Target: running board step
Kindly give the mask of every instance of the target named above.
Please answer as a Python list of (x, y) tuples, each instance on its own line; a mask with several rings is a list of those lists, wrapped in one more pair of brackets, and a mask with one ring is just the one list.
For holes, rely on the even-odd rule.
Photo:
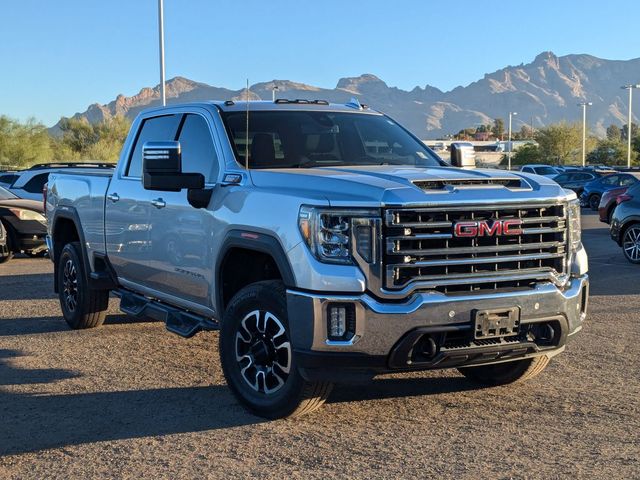
[(190, 312), (187, 312), (127, 291), (120, 291), (119, 294), (121, 298), (120, 306), (120, 310), (128, 315), (138, 318), (150, 318), (156, 320), (165, 322), (167, 330), (185, 338), (190, 338), (200, 331), (205, 330), (210, 331), (219, 329), (219, 322)]

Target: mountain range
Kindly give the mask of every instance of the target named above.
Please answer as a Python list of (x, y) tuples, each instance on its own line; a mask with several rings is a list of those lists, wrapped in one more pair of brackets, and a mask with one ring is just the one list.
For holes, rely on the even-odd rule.
[[(561, 121), (581, 121), (582, 112), (577, 102), (593, 102), (588, 111), (588, 125), (593, 133), (603, 137), (608, 124), (626, 124), (628, 104), (627, 92), (620, 89), (620, 85), (640, 82), (640, 58), (628, 60), (607, 60), (584, 54), (558, 56), (548, 51), (540, 54), (530, 63), (507, 67), (489, 74), (471, 84), (444, 91), (429, 85), (408, 91), (388, 86), (383, 80), (371, 74), (340, 79), (333, 90), (286, 80), (276, 80), (254, 84), (249, 89), (249, 98), (253, 100), (270, 100), (275, 86), (279, 98), (323, 99), (332, 102), (345, 103), (355, 96), (360, 102), (390, 115), (423, 139), (432, 139), (455, 133), (464, 128), (491, 123), (495, 117), (506, 119), (509, 111), (519, 113), (514, 119), (514, 130), (533, 124), (534, 128)], [(132, 118), (142, 110), (160, 103), (160, 88), (144, 88), (137, 94), (129, 97), (121, 95), (107, 105), (91, 104), (87, 110), (74, 116), (96, 123), (120, 114)], [(236, 90), (213, 86), (176, 76), (165, 84), (168, 104), (206, 100), (239, 100), (247, 98), (246, 89)], [(60, 130), (57, 124), (51, 130), (54, 134)]]

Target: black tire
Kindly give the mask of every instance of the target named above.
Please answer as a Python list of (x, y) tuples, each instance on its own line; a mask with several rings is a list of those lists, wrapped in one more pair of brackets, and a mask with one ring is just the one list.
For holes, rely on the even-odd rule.
[(621, 244), (623, 253), (628, 262), (634, 264), (640, 264), (640, 223), (634, 223), (625, 228), (625, 229), (621, 236)]
[(285, 287), (281, 281), (261, 281), (245, 287), (233, 297), (225, 311), (219, 338), (219, 345), (222, 368), (228, 385), (239, 401), (250, 411), (259, 416), (270, 419), (298, 416), (312, 412), (322, 406), (332, 389), (332, 382), (307, 382), (298, 372), (289, 338)]
[(103, 324), (108, 306), (109, 290), (94, 290), (89, 288), (84, 264), (82, 260), (80, 243), (72, 242), (64, 246), (58, 259), (57, 273), (58, 277), (59, 297), (64, 319), (71, 328), (76, 329), (94, 328)]
[(475, 367), (459, 368), (458, 371), (471, 380), (479, 384), (493, 386), (509, 384), (524, 381), (534, 377), (541, 373), (550, 362), (550, 358), (546, 356), (539, 356), (533, 358), (514, 361)]
[(10, 261), (14, 257), (15, 253), (15, 243), (13, 237), (14, 233), (9, 229), (12, 227), (9, 227), (3, 223), (5, 229), (6, 235), (6, 244), (8, 252), (7, 256), (0, 258), (0, 263), (4, 263)]
[(601, 197), (597, 194), (592, 194), (589, 198), (588, 200), (588, 204), (592, 211), (597, 211), (599, 206)]

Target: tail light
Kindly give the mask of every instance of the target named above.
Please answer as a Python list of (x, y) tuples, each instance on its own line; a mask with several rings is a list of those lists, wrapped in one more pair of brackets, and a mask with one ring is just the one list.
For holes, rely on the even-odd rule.
[(47, 199), (48, 189), (48, 185), (46, 182), (43, 186), (42, 195), (43, 193), (43, 204), (44, 214), (46, 218), (47, 207), (46, 209)]
[(621, 194), (623, 195), (619, 195), (616, 199), (616, 202), (618, 205), (622, 203), (633, 199), (634, 198), (630, 195), (626, 194)]

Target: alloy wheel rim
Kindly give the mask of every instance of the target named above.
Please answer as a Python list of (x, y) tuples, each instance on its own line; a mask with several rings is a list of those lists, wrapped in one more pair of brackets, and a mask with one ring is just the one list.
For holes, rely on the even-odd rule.
[(624, 251), (628, 258), (634, 261), (640, 261), (640, 227), (632, 227), (627, 230), (624, 237), (623, 246)]
[(77, 270), (72, 260), (68, 259), (65, 264), (63, 271), (63, 293), (66, 306), (69, 311), (73, 312), (76, 310), (78, 303), (78, 287)]
[(291, 346), (284, 324), (272, 313), (267, 311), (255, 310), (246, 315), (240, 323), (237, 331), (235, 340), (236, 360), (240, 369), (240, 374), (246, 384), (254, 391), (268, 395), (275, 393), (283, 387), (290, 373), (291, 367)]

